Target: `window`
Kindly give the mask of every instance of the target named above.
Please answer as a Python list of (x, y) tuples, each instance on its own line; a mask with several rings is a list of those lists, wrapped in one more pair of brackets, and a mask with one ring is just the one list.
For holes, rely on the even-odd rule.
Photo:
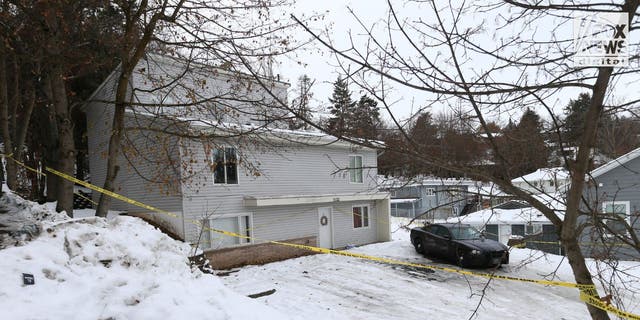
[(525, 225), (519, 224), (515, 224), (511, 225), (511, 235), (516, 236), (524, 236), (525, 234)]
[(353, 183), (363, 183), (363, 175), (362, 160), (362, 156), (359, 155), (349, 156), (349, 168), (350, 182)]
[(227, 235), (211, 230), (212, 229), (227, 231), (251, 238), (251, 220), (250, 215), (245, 214), (243, 215), (224, 215), (203, 221), (204, 230), (201, 239), (201, 245), (203, 249), (216, 249), (251, 243), (250, 239), (235, 236)]
[(485, 237), (488, 239), (499, 241), (499, 226), (494, 224), (488, 224), (485, 226), (484, 233)]
[(369, 210), (368, 206), (356, 206), (352, 208), (353, 222), (353, 227), (356, 228), (362, 228), (369, 227)]
[(435, 188), (426, 188), (425, 191), (426, 196), (435, 196)]
[(630, 205), (629, 201), (615, 201), (611, 202), (603, 202), (603, 208), (604, 216), (602, 221), (607, 227), (607, 233), (626, 234), (627, 230), (626, 229), (627, 224), (630, 224)]
[(214, 184), (238, 184), (238, 164), (236, 147), (224, 147), (224, 148), (213, 149), (212, 162), (214, 174)]
[(531, 223), (526, 225), (525, 235), (533, 235), (538, 234), (542, 232), (542, 225), (540, 224), (531, 224)]

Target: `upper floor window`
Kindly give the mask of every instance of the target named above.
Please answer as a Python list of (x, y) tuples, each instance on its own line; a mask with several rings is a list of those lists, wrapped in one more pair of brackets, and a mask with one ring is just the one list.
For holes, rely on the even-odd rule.
[(212, 160), (214, 175), (214, 184), (238, 184), (238, 160), (236, 147), (224, 147), (222, 148), (213, 149)]
[(627, 226), (630, 222), (630, 201), (608, 201), (603, 203), (603, 210), (604, 216), (602, 221), (606, 226), (607, 228), (606, 232), (610, 234), (620, 234), (624, 235), (627, 231)]
[(363, 161), (363, 157), (360, 155), (351, 155), (353, 156), (349, 156), (349, 170), (350, 182), (353, 183), (363, 183), (363, 169), (362, 165)]
[(435, 194), (435, 188), (426, 188), (425, 191), (425, 195), (428, 196), (434, 196)]

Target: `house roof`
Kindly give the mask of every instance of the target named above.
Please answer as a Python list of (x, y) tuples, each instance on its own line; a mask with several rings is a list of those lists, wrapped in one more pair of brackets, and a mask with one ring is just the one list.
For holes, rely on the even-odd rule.
[(550, 221), (539, 211), (531, 207), (526, 208), (516, 209), (486, 209), (471, 213), (465, 216), (455, 217), (446, 219), (449, 222), (459, 222), (476, 225), (495, 224), (523, 224), (531, 222), (545, 223), (550, 223)]
[(465, 179), (444, 178), (432, 177), (422, 178), (418, 177), (411, 179), (406, 180), (401, 178), (385, 178), (381, 177), (378, 182), (380, 188), (395, 188), (414, 187), (423, 186), (427, 187), (434, 186), (466, 186), (470, 187), (476, 185), (476, 181)]
[(561, 180), (569, 178), (569, 172), (562, 167), (555, 167), (553, 168), (541, 168), (532, 173), (527, 174), (517, 178), (516, 178), (511, 181), (515, 183), (518, 182), (528, 182), (546, 180), (557, 179), (561, 179)]
[[(467, 215), (463, 216), (448, 218), (447, 222), (461, 222), (475, 225), (494, 224), (522, 224), (531, 222), (544, 223), (551, 223), (549, 219), (538, 210), (530, 206), (510, 209), (502, 208), (498, 205), (491, 208), (485, 209), (471, 213)], [(557, 196), (551, 195), (534, 195), (538, 200), (552, 208), (562, 220), (564, 216), (565, 204), (558, 200)]]
[(640, 154), (640, 148), (636, 148), (628, 153), (608, 162), (602, 166), (595, 169), (595, 170), (591, 171), (590, 176), (594, 178), (602, 175), (618, 167), (623, 166), (630, 161), (636, 159)]
[(397, 203), (412, 203), (417, 201), (421, 199), (417, 198), (393, 198), (395, 199), (391, 199), (390, 201), (392, 204)]

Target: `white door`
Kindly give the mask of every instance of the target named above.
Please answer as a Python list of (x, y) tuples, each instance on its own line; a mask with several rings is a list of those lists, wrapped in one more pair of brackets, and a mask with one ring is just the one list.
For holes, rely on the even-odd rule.
[(332, 207), (322, 207), (318, 209), (318, 224), (319, 228), (318, 237), (318, 246), (324, 248), (332, 248)]

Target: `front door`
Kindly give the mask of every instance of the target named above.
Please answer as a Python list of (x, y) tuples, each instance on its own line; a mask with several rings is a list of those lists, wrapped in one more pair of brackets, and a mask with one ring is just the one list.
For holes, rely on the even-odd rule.
[(322, 207), (318, 209), (318, 224), (319, 228), (318, 237), (318, 246), (324, 248), (332, 248), (332, 207)]

